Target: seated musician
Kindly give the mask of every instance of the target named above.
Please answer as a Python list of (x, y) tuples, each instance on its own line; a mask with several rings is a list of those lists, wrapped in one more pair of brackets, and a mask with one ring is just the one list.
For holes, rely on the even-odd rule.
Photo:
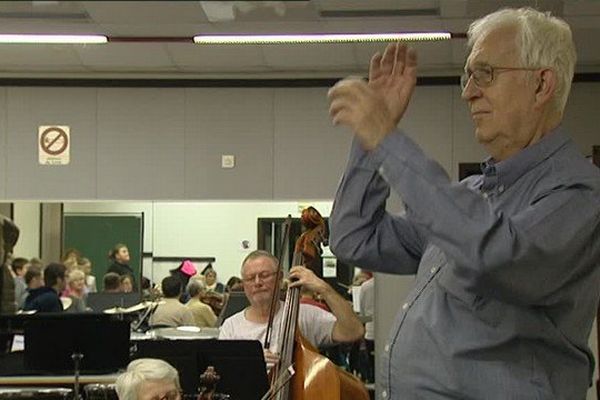
[(158, 359), (142, 358), (130, 362), (125, 372), (118, 377), (116, 382), (115, 387), (119, 400), (150, 400), (154, 399), (175, 400), (181, 400), (181, 387), (177, 370), (165, 361)]
[[(313, 272), (303, 266), (295, 266), (290, 271), (290, 287), (303, 286), (319, 294), (331, 309), (330, 313), (312, 305), (300, 304), (298, 326), (303, 336), (317, 348), (330, 345), (336, 342), (353, 342), (363, 337), (364, 329), (362, 324), (355, 314), (350, 304), (325, 282), (317, 277)], [(264, 343), (269, 317), (271, 298), (277, 282), (282, 277), (277, 275), (278, 259), (266, 251), (258, 250), (249, 254), (242, 263), (241, 274), (244, 284), (244, 291), (250, 303), (249, 307), (225, 320), (220, 330), (219, 339), (255, 339)], [(265, 359), (268, 365), (278, 362), (278, 356), (274, 353), (278, 347), (279, 327), (282, 316), (283, 303), (278, 301), (273, 327), (270, 349), (265, 350)]]
[(196, 325), (192, 311), (184, 305), (180, 303), (179, 298), (182, 292), (181, 282), (177, 277), (169, 276), (163, 279), (161, 283), (162, 292), (164, 297), (150, 318), (150, 325), (153, 327), (167, 327), (190, 326)]

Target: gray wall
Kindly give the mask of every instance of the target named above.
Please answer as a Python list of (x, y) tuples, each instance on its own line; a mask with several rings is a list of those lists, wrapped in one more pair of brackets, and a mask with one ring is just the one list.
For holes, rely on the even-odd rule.
[[(9, 87), (0, 90), (0, 199), (29, 199), (58, 200), (85, 199), (159, 200), (214, 199), (331, 199), (346, 160), (350, 136), (344, 129), (332, 127), (327, 113), (326, 88), (71, 88)], [(402, 127), (456, 178), (458, 162), (479, 162), (485, 156), (472, 137), (472, 126), (457, 88), (449, 86), (418, 87)], [(583, 151), (589, 153), (592, 144), (600, 143), (596, 130), (599, 120), (595, 105), (600, 83), (575, 84), (565, 122)], [(50, 124), (70, 125), (71, 129), (71, 164), (64, 166), (42, 166), (38, 164), (37, 126)], [(236, 168), (221, 169), (221, 154), (236, 155)]]

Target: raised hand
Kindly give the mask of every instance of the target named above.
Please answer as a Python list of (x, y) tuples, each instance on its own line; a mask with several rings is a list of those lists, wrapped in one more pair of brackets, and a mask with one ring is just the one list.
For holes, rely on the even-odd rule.
[(329, 113), (334, 124), (340, 124), (350, 127), (355, 133), (366, 150), (372, 150), (396, 127), (406, 110), (416, 84), (416, 73), (417, 61), (416, 52), (399, 43), (395, 43), (387, 46), (383, 55), (377, 53), (371, 58), (368, 81), (354, 78), (347, 78), (339, 82), (327, 92), (330, 103)]

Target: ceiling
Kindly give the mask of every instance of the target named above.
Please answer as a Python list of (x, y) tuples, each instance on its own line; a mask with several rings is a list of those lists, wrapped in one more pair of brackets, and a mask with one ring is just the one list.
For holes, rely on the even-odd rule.
[[(0, 1), (0, 33), (94, 33), (123, 38), (125, 41), (98, 45), (0, 45), (0, 78), (111, 78), (325, 78), (365, 73), (371, 54), (383, 48), (384, 44), (344, 44), (229, 46), (201, 46), (186, 41), (198, 33), (225, 33), (246, 32), (259, 33), (411, 31), (442, 30), (463, 34), (472, 20), (502, 6), (533, 6), (563, 17), (571, 24), (578, 50), (578, 72), (600, 72), (600, 1), (568, 1), (549, 0), (527, 1), (453, 0), (307, 0), (302, 1)], [(413, 44), (419, 52), (420, 76), (440, 76), (455, 75), (461, 70), (465, 57), (465, 39), (454, 39), (450, 41)]]

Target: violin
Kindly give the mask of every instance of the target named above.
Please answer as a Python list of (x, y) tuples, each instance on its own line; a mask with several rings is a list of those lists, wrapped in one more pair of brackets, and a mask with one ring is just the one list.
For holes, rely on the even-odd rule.
[(224, 306), (225, 302), (225, 295), (220, 293), (209, 291), (211, 292), (206, 292), (200, 297), (200, 301), (210, 306), (215, 314), (215, 315), (219, 315)]

